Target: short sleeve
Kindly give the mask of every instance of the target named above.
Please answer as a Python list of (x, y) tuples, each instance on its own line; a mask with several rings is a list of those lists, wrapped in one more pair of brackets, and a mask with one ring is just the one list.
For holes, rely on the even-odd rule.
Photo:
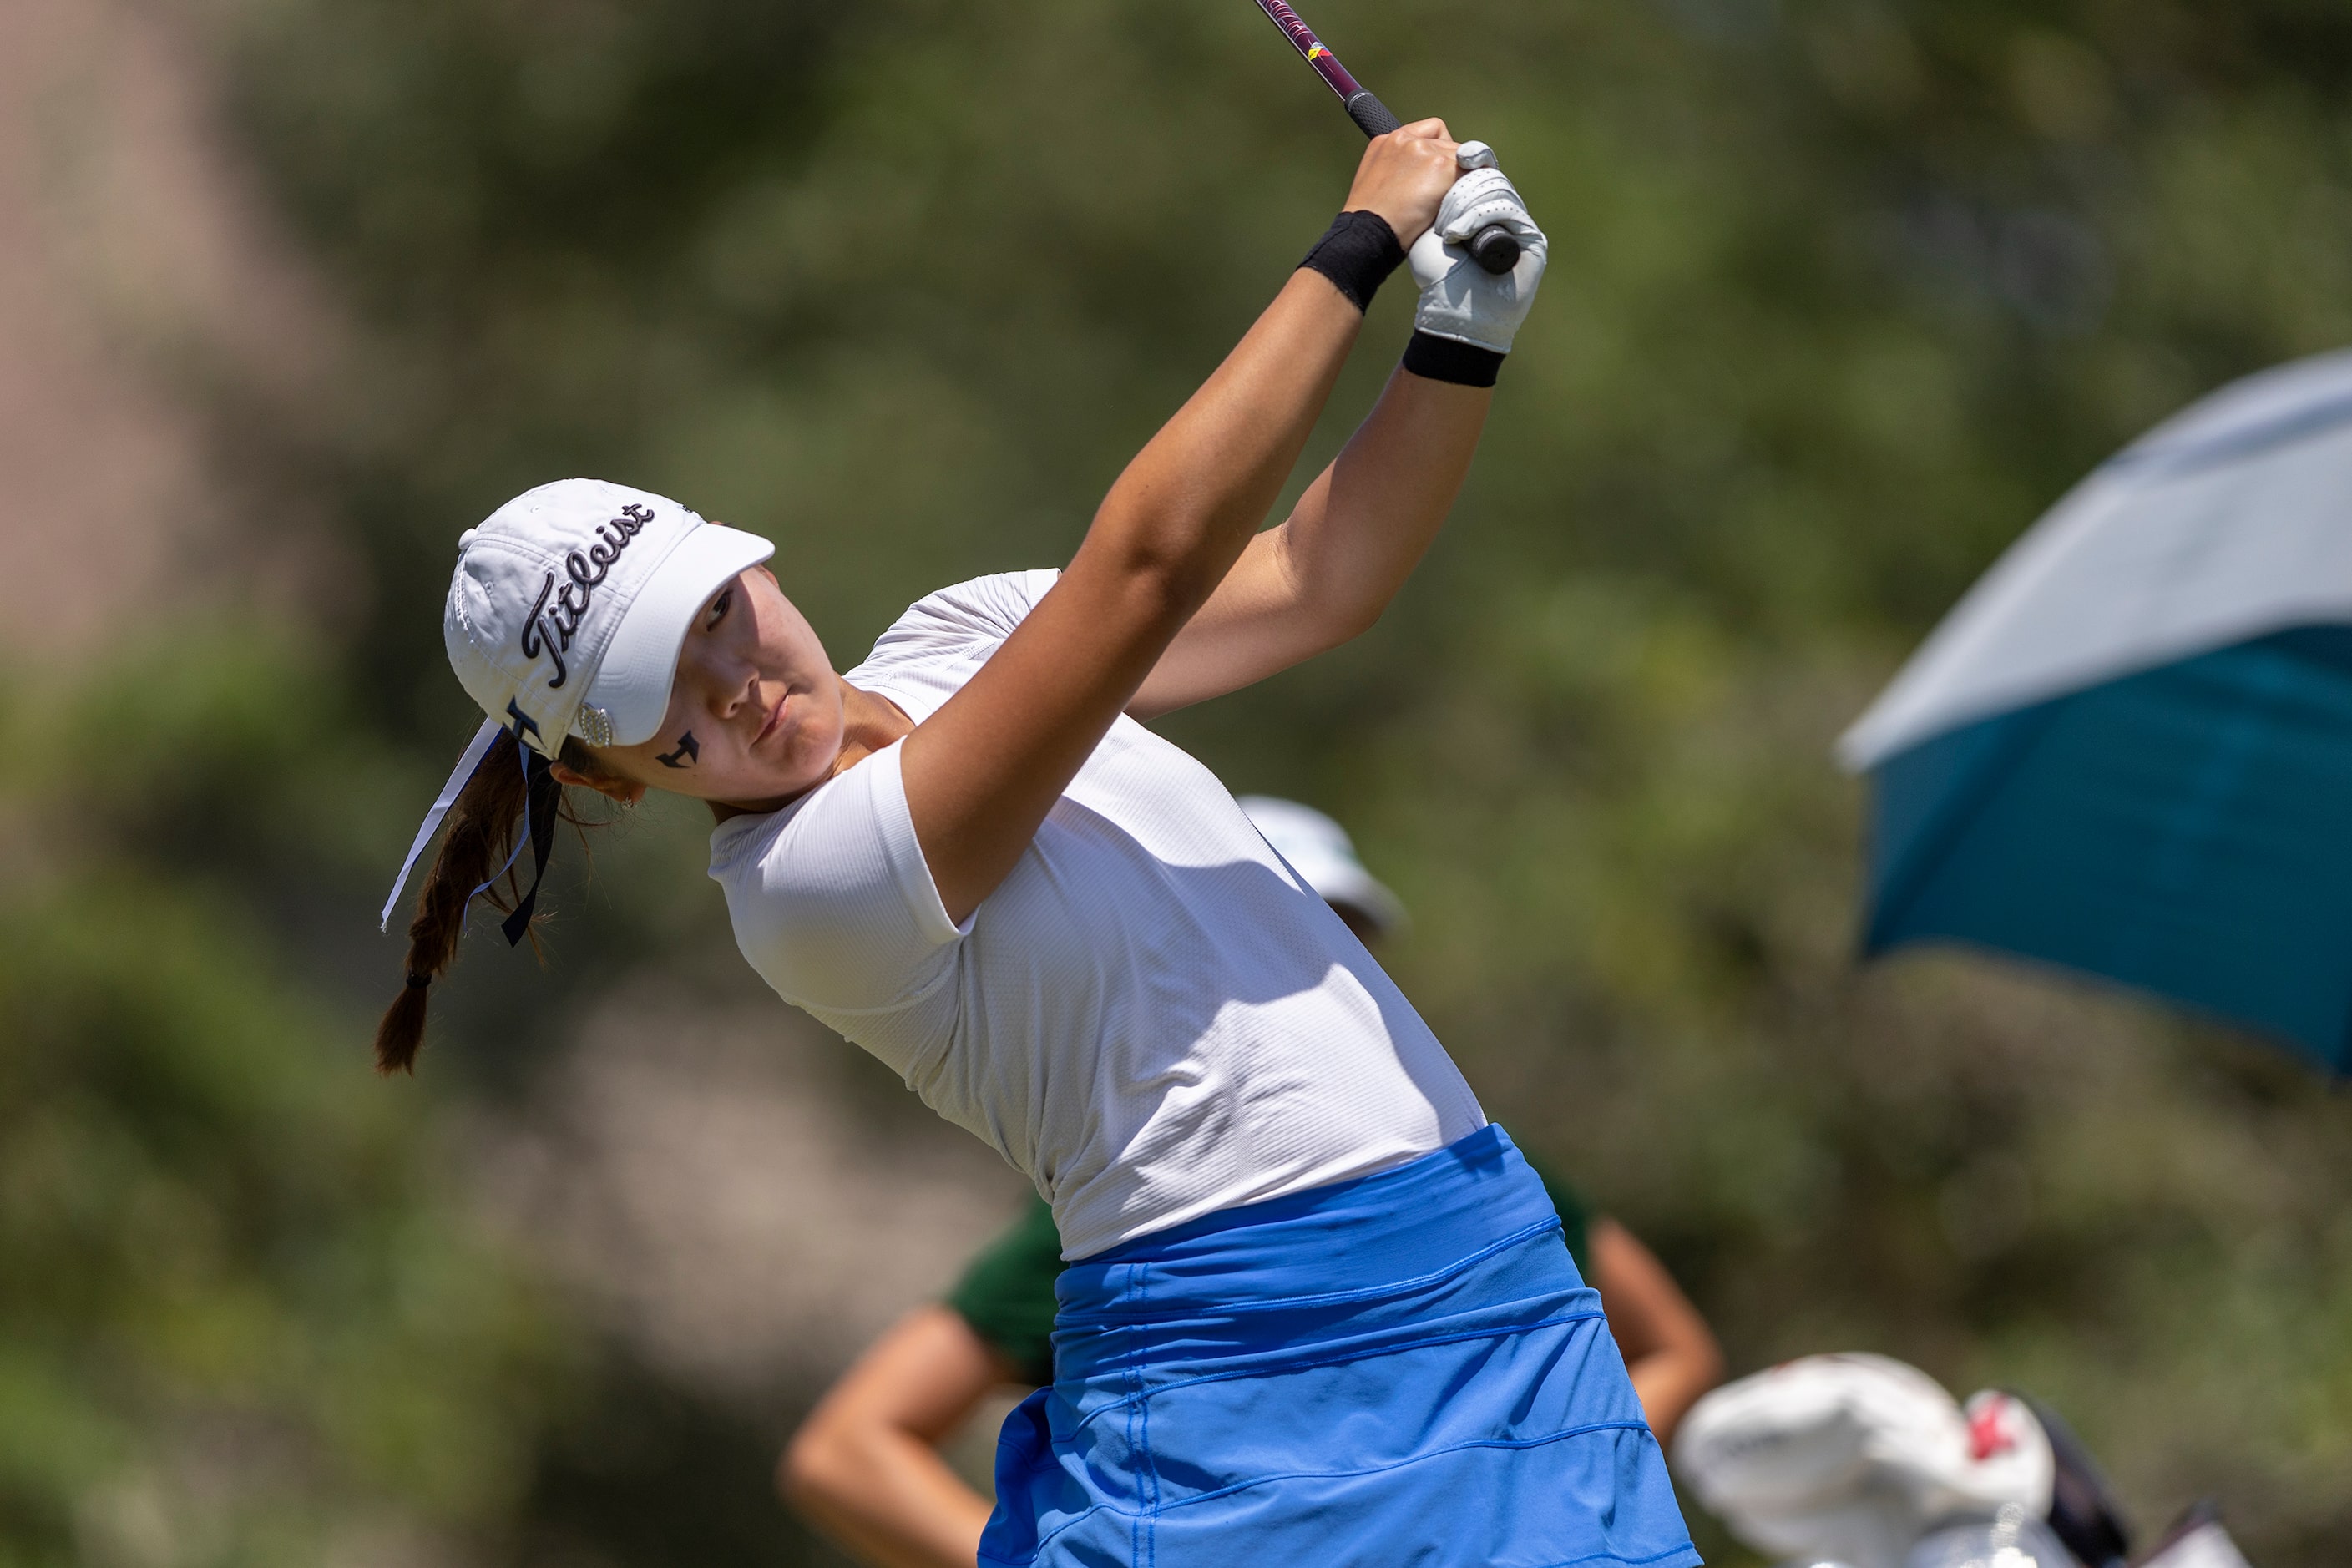
[(1042, 1385), (1053, 1380), (1052, 1334), (1057, 1309), (1055, 1284), (1064, 1267), (1060, 1239), (1049, 1205), (1034, 1197), (1022, 1216), (975, 1257), (946, 1300), (982, 1342), (1011, 1363), (1026, 1381)]
[(892, 744), (821, 786), (782, 821), (753, 827), (733, 841), (718, 835), (711, 874), (724, 886), (739, 945), (756, 970), (789, 1002), (832, 1014), (874, 1013), (902, 1007), (922, 998), (947, 976), (968, 928), (950, 921), (916, 839), (900, 774), (901, 745)]
[(912, 605), (877, 642), (860, 668), (878, 673), (906, 663), (924, 664), (989, 650), (1003, 641), (1059, 579), (1058, 569), (1039, 569), (980, 577), (935, 592)]

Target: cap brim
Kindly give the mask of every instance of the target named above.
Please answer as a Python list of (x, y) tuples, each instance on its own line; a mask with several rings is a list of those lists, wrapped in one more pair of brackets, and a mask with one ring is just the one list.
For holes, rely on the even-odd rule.
[(706, 523), (689, 530), (640, 590), (617, 627), (583, 701), (603, 710), (611, 723), (614, 745), (634, 745), (654, 738), (667, 709), (680, 648), (700, 609), (728, 581), (774, 554), (771, 542), (723, 525)]

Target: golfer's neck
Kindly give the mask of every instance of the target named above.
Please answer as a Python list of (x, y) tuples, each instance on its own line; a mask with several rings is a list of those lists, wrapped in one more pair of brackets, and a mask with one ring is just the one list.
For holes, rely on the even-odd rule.
[(843, 680), (842, 684), (844, 721), (843, 742), (840, 756), (833, 770), (834, 775), (907, 736), (915, 727), (912, 721), (889, 700), (856, 688)]

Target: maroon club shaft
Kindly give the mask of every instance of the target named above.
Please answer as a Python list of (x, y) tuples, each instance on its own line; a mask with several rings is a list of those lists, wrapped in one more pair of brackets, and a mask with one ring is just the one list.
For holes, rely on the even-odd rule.
[(1257, 0), (1262, 9), (1286, 33), (1298, 51), (1344, 100), (1363, 89), (1292, 8), (1279, 0)]
[[(1398, 130), (1402, 121), (1354, 78), (1284, 0), (1256, 0), (1261, 10), (1278, 26), (1300, 54), (1340, 99), (1347, 112), (1369, 140)], [(1510, 271), (1519, 258), (1519, 242), (1501, 224), (1489, 225), (1472, 238), (1466, 247), (1479, 266), (1495, 275)]]
[(1281, 28), (1297, 50), (1339, 98), (1349, 115), (1369, 138), (1396, 130), (1401, 121), (1351, 75), (1290, 6), (1280, 0), (1257, 0), (1260, 9)]

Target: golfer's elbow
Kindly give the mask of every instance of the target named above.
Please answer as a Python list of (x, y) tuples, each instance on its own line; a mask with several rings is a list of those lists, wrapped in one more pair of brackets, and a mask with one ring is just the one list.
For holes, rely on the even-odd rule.
[(1175, 529), (1138, 531), (1099, 545), (1091, 535), (1072, 567), (1073, 574), (1090, 564), (1104, 571), (1097, 583), (1108, 582), (1111, 613), (1121, 622), (1154, 632), (1181, 625), (1206, 602), (1230, 563), (1217, 560), (1191, 542), (1171, 537)]
[(1114, 485), (1097, 512), (1079, 553), (1097, 552), (1119, 578), (1142, 593), (1158, 595), (1181, 615), (1190, 615), (1215, 590), (1264, 517), (1264, 501), (1233, 493), (1232, 488), (1153, 461), (1150, 448)]
[(1369, 633), (1381, 619), (1391, 601), (1391, 595), (1346, 597), (1311, 616), (1311, 622), (1321, 637), (1324, 650), (1328, 650)]
[(1370, 562), (1335, 546), (1328, 531), (1307, 531), (1295, 518), (1269, 531), (1272, 592), (1281, 605), (1283, 620), (1309, 643), (1308, 653), (1322, 653), (1364, 635), (1377, 626), (1410, 575), (1412, 563)]
[(1288, 587), (1286, 617), (1311, 644), (1311, 653), (1326, 652), (1362, 636), (1377, 626), (1394, 597), (1397, 584), (1329, 572), (1299, 571), (1292, 561), (1284, 561)]

